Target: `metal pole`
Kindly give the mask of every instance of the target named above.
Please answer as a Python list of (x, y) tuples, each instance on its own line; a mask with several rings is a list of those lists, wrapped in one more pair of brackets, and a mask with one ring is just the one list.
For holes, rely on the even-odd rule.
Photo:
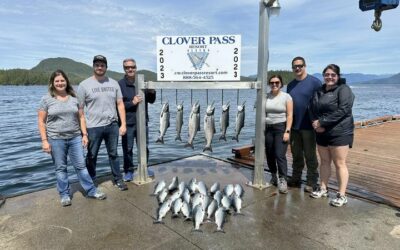
[(146, 135), (146, 127), (145, 102), (146, 102), (145, 98), (145, 94), (143, 90), (145, 88), (144, 75), (142, 74), (136, 74), (135, 82), (136, 84), (136, 88), (137, 94), (143, 97), (142, 102), (138, 104), (136, 112), (137, 137), (138, 157), (138, 168), (137, 173), (138, 173), (135, 177), (133, 182), (138, 185), (142, 185), (150, 182), (153, 180), (150, 178), (148, 178), (147, 169), (147, 157), (146, 148), (147, 144)]
[(269, 51), (268, 48), (269, 24), (269, 13), (268, 9), (264, 3), (264, 1), (260, 1), (259, 20), (259, 31), (258, 54), (258, 69), (257, 80), (260, 84), (260, 88), (257, 89), (256, 112), (256, 125), (255, 156), (255, 163), (253, 175), (253, 181), (251, 186), (261, 189), (271, 186), (265, 182), (264, 170), (265, 152), (265, 137), (264, 133), (265, 127), (265, 103), (266, 97), (264, 91), (266, 83), (268, 68)]

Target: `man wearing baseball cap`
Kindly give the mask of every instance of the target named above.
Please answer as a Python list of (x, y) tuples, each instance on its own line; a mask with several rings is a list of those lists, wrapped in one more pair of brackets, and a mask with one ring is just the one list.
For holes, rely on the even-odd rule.
[[(122, 191), (127, 190), (127, 185), (123, 182), (118, 157), (117, 148), (119, 135), (123, 136), (126, 132), (126, 126), (125, 109), (120, 88), (117, 81), (106, 76), (107, 66), (107, 60), (105, 56), (101, 55), (96, 55), (93, 59), (93, 75), (80, 83), (78, 90), (78, 96), (79, 104), (82, 108), (85, 107), (87, 129), (89, 142), (88, 147), (88, 152), (86, 158), (86, 165), (89, 173), (93, 180), (96, 181), (96, 170), (97, 158), (100, 146), (104, 139), (108, 155), (114, 184)], [(121, 127), (118, 126), (118, 116), (117, 111), (119, 114)]]

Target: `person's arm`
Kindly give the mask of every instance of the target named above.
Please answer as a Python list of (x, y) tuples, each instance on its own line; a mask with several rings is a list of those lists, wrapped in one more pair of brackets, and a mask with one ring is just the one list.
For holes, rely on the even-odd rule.
[(289, 140), (290, 132), (292, 126), (293, 118), (293, 102), (290, 98), (286, 103), (286, 127), (285, 132), (283, 137), (283, 141), (286, 142)]
[(78, 112), (78, 115), (80, 126), (81, 131), (82, 135), (82, 145), (85, 147), (87, 147), (88, 143), (88, 136), (87, 132), (86, 123), (85, 119), (84, 110), (80, 108)]
[(38, 126), (42, 143), (42, 150), (47, 153), (50, 153), (51, 151), (51, 147), (48, 141), (46, 130), (47, 112), (43, 110), (39, 110), (38, 113)]
[(123, 103), (122, 99), (118, 99), (117, 102), (117, 107), (119, 115), (121, 125), (119, 130), (120, 136), (125, 135), (126, 131), (126, 116), (124, 102)]

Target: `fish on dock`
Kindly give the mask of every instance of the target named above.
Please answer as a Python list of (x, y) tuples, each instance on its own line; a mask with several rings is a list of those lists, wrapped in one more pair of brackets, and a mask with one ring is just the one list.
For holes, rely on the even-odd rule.
[(157, 220), (152, 223), (157, 224), (163, 224), (162, 220), (166, 215), (170, 209), (171, 207), (171, 203), (167, 201), (165, 201), (160, 207), (157, 212)]
[(163, 180), (159, 181), (155, 186), (154, 191), (152, 195), (152, 196), (156, 196), (157, 195), (163, 190), (166, 185), (166, 182)]
[(226, 213), (225, 214), (225, 210), (222, 206), (218, 208), (215, 213), (215, 222), (217, 226), (217, 228), (215, 232), (220, 232), (225, 233), (225, 231), (223, 229), (223, 225), (225, 221)]
[(160, 127), (159, 131), (160, 135), (156, 141), (156, 143), (159, 143), (164, 144), (164, 137), (168, 128), (169, 128), (170, 124), (170, 118), (169, 105), (167, 101), (162, 107), (162, 109), (160, 115)]
[(201, 205), (199, 203), (193, 210), (193, 217), (194, 229), (192, 231), (202, 232), (201, 228), (200, 230), (200, 225), (203, 223), (204, 219), (205, 212)]

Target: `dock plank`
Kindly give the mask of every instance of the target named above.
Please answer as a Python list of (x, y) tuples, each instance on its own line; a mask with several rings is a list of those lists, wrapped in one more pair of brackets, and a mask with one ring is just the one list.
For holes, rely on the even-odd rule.
[[(348, 189), (349, 193), (358, 196), (376, 201), (377, 196), (380, 202), (396, 207), (400, 207), (400, 120), (395, 120), (390, 122), (386, 122), (372, 126), (355, 129), (355, 136), (353, 148), (349, 152), (348, 158), (347, 162), (350, 176)], [(240, 160), (249, 166), (254, 168), (254, 158), (251, 156), (247, 156)], [(337, 186), (335, 169), (332, 165), (332, 177), (330, 181), (335, 188)], [(289, 176), (291, 173), (292, 158), (289, 146), (288, 156)]]

